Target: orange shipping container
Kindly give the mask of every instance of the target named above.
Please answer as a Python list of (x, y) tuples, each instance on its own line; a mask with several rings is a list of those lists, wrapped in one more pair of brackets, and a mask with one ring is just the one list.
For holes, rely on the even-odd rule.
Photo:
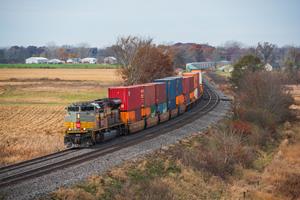
[(120, 112), (121, 121), (126, 124), (129, 123), (131, 123), (137, 121), (136, 116), (136, 111), (122, 111), (124, 112)]
[(190, 93), (190, 101), (194, 101), (195, 100), (194, 91)]
[(184, 96), (185, 95), (180, 95), (176, 97), (176, 105), (179, 105), (184, 104), (184, 99), (185, 101)]
[(147, 108), (142, 108), (141, 111), (141, 116), (144, 117), (149, 117), (151, 114), (151, 107), (145, 107)]

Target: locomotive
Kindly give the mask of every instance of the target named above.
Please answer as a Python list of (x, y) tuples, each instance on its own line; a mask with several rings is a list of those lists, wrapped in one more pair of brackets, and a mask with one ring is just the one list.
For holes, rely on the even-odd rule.
[(130, 86), (113, 87), (108, 90), (108, 98), (99, 99), (90, 101), (73, 103), (66, 107), (66, 113), (64, 125), (65, 129), (64, 143), (67, 148), (86, 147), (112, 139), (119, 136), (137, 132), (164, 122), (183, 113), (194, 104), (199, 101), (203, 93), (203, 87), (201, 77), (201, 72), (183, 74), (183, 77), (168, 77), (156, 80), (152, 83)]

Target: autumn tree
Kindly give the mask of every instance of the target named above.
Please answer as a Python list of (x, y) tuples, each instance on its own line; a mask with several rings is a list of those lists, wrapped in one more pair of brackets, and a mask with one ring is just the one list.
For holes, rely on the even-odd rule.
[(174, 71), (171, 59), (167, 51), (157, 47), (153, 42), (151, 38), (144, 39), (139, 37), (131, 36), (123, 37), (118, 39), (116, 44), (112, 46), (112, 49), (116, 58), (121, 65), (119, 71), (126, 85), (136, 84), (150, 82), (157, 78), (173, 75)]
[(239, 86), (241, 81), (248, 72), (254, 72), (263, 69), (261, 62), (261, 60), (257, 57), (253, 55), (247, 55), (243, 57), (235, 64), (234, 63), (234, 68), (231, 74), (231, 81), (233, 85), (237, 87)]

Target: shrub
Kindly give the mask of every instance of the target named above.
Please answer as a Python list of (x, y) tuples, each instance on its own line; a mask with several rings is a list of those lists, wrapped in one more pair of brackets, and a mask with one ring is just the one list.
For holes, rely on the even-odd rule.
[(245, 144), (243, 135), (236, 132), (229, 128), (221, 127), (217, 129), (211, 130), (209, 134), (203, 137), (200, 144), (193, 149), (186, 149), (178, 148), (173, 152), (176, 157), (182, 161), (184, 165), (190, 166), (198, 170), (204, 170), (214, 175), (224, 178), (234, 173), (235, 167), (238, 164), (247, 167), (251, 166), (253, 161), (255, 157), (255, 153), (253, 149)]
[(237, 92), (235, 113), (240, 119), (255, 123), (265, 128), (274, 128), (278, 123), (283, 122), (287, 120), (291, 117), (289, 107), (293, 104), (293, 100), (286, 87), (284, 87), (285, 77), (281, 73), (273, 72), (268, 72), (260, 71), (246, 74), (243, 79)]

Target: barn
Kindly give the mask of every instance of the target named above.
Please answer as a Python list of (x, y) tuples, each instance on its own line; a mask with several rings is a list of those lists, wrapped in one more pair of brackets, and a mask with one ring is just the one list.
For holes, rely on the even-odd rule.
[(48, 61), (48, 59), (43, 57), (29, 57), (31, 58), (27, 58), (25, 61), (26, 64), (34, 64), (47, 63)]

